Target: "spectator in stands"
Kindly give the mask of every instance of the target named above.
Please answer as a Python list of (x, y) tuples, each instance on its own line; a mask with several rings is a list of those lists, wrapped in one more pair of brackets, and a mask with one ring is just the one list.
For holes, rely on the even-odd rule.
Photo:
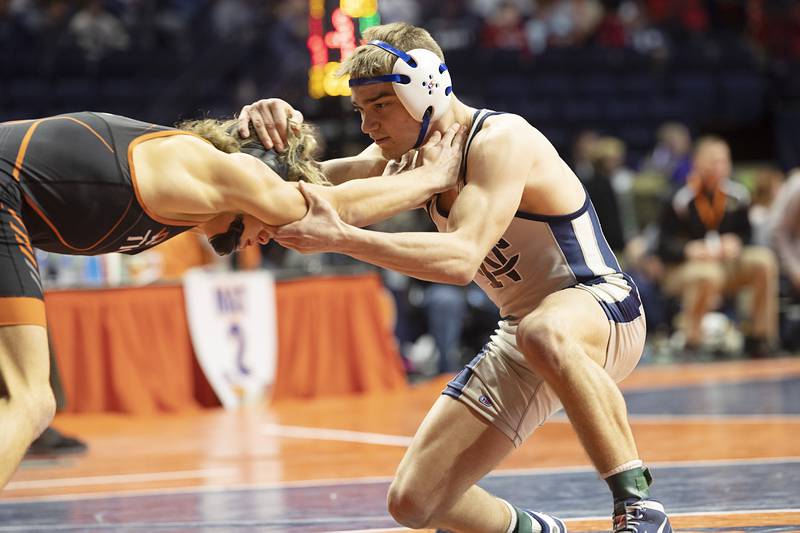
[(583, 130), (578, 134), (573, 142), (571, 166), (582, 183), (587, 184), (591, 179), (594, 171), (592, 161), (592, 154), (593, 148), (598, 138), (597, 132), (590, 130)]
[[(766, 233), (770, 243), (779, 258), (781, 270), (781, 289), (782, 296), (788, 306), (797, 306), (800, 302), (800, 167), (790, 173), (770, 211), (768, 220), (766, 224)], [(787, 347), (796, 348), (800, 345), (800, 326), (795, 318), (786, 313), (783, 317), (781, 330), (782, 340)]]
[(533, 3), (528, 0), (456, 0), (467, 5), (469, 10), (481, 18), (486, 19), (490, 18), (493, 14), (499, 10), (504, 3), (513, 3), (520, 12), (525, 16), (530, 16)]
[(481, 34), (481, 44), (484, 48), (506, 51), (515, 51), (524, 54), (528, 53), (527, 42), (523, 28), (523, 17), (518, 7), (513, 2), (507, 1), (502, 3), (498, 9), (486, 22)]
[(378, 3), (381, 20), (385, 23), (403, 21), (413, 24), (419, 23), (421, 9), (420, 2), (416, 0), (380, 0)]
[(787, 277), (796, 293), (800, 296), (800, 168), (792, 170), (771, 210), (771, 215), (768, 225), (769, 242), (774, 248), (778, 256), (783, 275)]
[(647, 333), (659, 332), (664, 334), (669, 329), (667, 306), (661, 285), (664, 277), (664, 264), (656, 254), (655, 250), (658, 243), (658, 227), (654, 224), (650, 224), (640, 234), (629, 240), (625, 247), (623, 257), (626, 270), (633, 279), (638, 287), (647, 320)]
[(65, 0), (54, 0), (32, 13), (28, 14), (28, 22), (35, 33), (37, 48), (42, 52), (42, 62), (48, 64), (55, 60), (55, 57), (61, 49), (70, 45), (71, 40), (69, 27), (72, 13), (71, 8)]
[(430, 20), (428, 24), (431, 33), (440, 44), (444, 52), (456, 50), (471, 50), (475, 48), (480, 30), (481, 20), (468, 10), (464, 0), (445, 0), (430, 7), (431, 11), (426, 18)]
[(659, 127), (657, 133), (657, 143), (642, 165), (642, 170), (656, 172), (662, 175), (669, 180), (675, 190), (686, 183), (686, 179), (691, 167), (691, 135), (687, 126), (678, 122), (666, 122)]
[(790, 0), (782, 2), (765, 2), (764, 9), (763, 23), (759, 25), (757, 37), (761, 42), (770, 56), (779, 59), (800, 61), (800, 3)]
[(528, 26), (528, 33), (542, 33), (547, 46), (580, 46), (589, 41), (603, 20), (604, 10), (603, 6), (598, 0), (546, 0), (538, 3), (535, 19)]
[(70, 31), (74, 36), (78, 45), (86, 54), (88, 60), (99, 60), (113, 50), (123, 50), (128, 48), (130, 44), (130, 39), (122, 23), (115, 16), (105, 9), (102, 0), (89, 0), (85, 5), (71, 20), (69, 26)]
[(592, 177), (585, 185), (594, 205), (610, 247), (619, 255), (622, 251), (628, 239), (636, 233), (635, 215), (633, 209), (631, 192), (633, 181), (633, 173), (624, 167), (625, 147), (624, 142), (612, 137), (600, 137), (593, 145), (591, 155), (593, 172)]
[(767, 248), (751, 246), (751, 227), (748, 216), (750, 196), (744, 187), (729, 180), (731, 172), (731, 158), (728, 144), (719, 137), (710, 136), (699, 139), (694, 150), (693, 167), (687, 185), (677, 191), (663, 211), (660, 226), (659, 255), (667, 266), (664, 291), (681, 299), (682, 318), (680, 327), (685, 336), (687, 352), (694, 353), (701, 349), (702, 337), (701, 325), (704, 315), (718, 305), (725, 294), (742, 287), (749, 287), (754, 294), (750, 301), (744, 349), (753, 357), (767, 356), (775, 345), (777, 338), (777, 264), (773, 253)]
[(30, 36), (23, 19), (18, 12), (12, 11), (11, 0), (0, 0), (0, 44), (6, 51), (17, 43), (26, 42)]
[(647, 0), (648, 11), (653, 22), (675, 37), (683, 38), (689, 35), (698, 35), (707, 30), (709, 25), (707, 8), (701, 0), (686, 0), (679, 2), (667, 0)]
[(656, 59), (663, 59), (668, 55), (666, 37), (658, 28), (654, 28), (649, 21), (645, 7), (641, 3), (634, 0), (624, 0), (619, 2), (615, 9), (608, 9), (596, 32), (596, 43), (609, 48), (616, 48), (631, 47), (642, 54), (648, 55)]
[(749, 217), (753, 232), (752, 243), (763, 246), (770, 246), (770, 224), (776, 201), (783, 188), (785, 176), (781, 171), (775, 168), (765, 168), (757, 172), (752, 188), (752, 203), (749, 213)]
[(256, 19), (256, 7), (254, 2), (250, 0), (225, 0), (214, 2), (212, 9), (212, 22), (215, 35), (221, 41), (230, 43), (237, 42), (246, 42), (250, 37), (254, 29), (254, 22)]

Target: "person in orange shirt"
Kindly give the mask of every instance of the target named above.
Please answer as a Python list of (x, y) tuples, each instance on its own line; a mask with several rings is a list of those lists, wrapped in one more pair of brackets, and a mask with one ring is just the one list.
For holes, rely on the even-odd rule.
[(346, 221), (363, 226), (420, 204), (436, 192), (448, 190), (456, 184), (464, 135), (456, 124), (443, 135), (431, 134), (424, 147), (424, 164), (402, 175), (358, 180), (337, 187), (325, 186), (314, 164), (297, 166), (297, 157), (281, 165), (271, 153), (228, 132), (233, 122), (200, 121), (171, 128), (104, 113), (84, 112), (0, 124), (0, 421), (0, 488), (9, 480), (31, 442), (48, 426), (55, 408), (49, 381), (49, 356), (44, 304), (34, 248), (63, 254), (96, 255), (111, 252), (137, 254), (194, 227), (205, 233), (218, 254), (226, 254), (269, 239), (268, 225), (279, 225), (298, 220), (307, 213), (307, 202), (296, 185), (281, 178), (301, 177), (319, 183), (311, 186), (335, 204)]

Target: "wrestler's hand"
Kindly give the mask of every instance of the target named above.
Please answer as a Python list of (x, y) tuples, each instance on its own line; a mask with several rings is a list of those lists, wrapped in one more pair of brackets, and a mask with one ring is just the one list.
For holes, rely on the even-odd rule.
[(300, 220), (283, 226), (271, 228), (272, 238), (281, 245), (304, 254), (335, 251), (337, 243), (344, 238), (347, 226), (328, 202), (304, 182), (299, 182), (298, 187), (305, 198), (308, 206), (308, 213)]
[(244, 106), (239, 114), (238, 125), (238, 133), (243, 138), (250, 137), (250, 122), (265, 148), (270, 149), (274, 147), (276, 151), (282, 152), (287, 144), (287, 130), (289, 117), (296, 123), (303, 123), (304, 117), (300, 111), (293, 109), (291, 105), (283, 100), (274, 98), (260, 100), (252, 104)]
[(424, 169), (434, 180), (440, 192), (453, 188), (459, 181), (464, 144), (467, 136), (467, 129), (457, 123), (450, 126), (443, 135), (439, 132), (434, 132), (420, 149), (416, 159), (418, 164), (421, 162)]
[(417, 151), (412, 150), (407, 152), (399, 159), (393, 159), (388, 162), (382, 174), (385, 176), (398, 174), (404, 171), (410, 170), (418, 166), (416, 162), (418, 153)]

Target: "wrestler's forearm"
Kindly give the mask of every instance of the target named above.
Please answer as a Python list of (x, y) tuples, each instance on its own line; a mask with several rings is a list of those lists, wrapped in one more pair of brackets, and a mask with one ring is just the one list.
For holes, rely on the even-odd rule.
[(475, 258), (475, 246), (452, 233), (417, 232), (399, 233), (388, 233), (372, 231), (348, 226), (340, 239), (336, 239), (335, 250), (368, 263), (396, 271), (421, 280), (459, 285), (466, 285), (472, 280), (479, 265)]
[(320, 163), (321, 169), (326, 178), (332, 183), (336, 185), (352, 180), (365, 178), (380, 175), (383, 171), (386, 165), (387, 161), (371, 146), (358, 155), (350, 157), (339, 158), (326, 161)]
[(423, 204), (432, 196), (442, 190), (443, 179), (431, 174), (430, 170), (421, 167), (410, 171), (393, 175), (354, 180), (334, 187), (316, 186), (315, 190), (330, 202), (343, 221), (354, 226), (362, 227), (383, 220), (401, 212), (416, 208)]

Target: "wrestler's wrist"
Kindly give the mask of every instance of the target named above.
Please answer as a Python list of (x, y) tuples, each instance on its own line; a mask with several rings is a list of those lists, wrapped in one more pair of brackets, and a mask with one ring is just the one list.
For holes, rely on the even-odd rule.
[(433, 165), (419, 167), (411, 172), (418, 172), (417, 179), (422, 179), (427, 186), (427, 193), (431, 196), (434, 194), (442, 192), (450, 188), (445, 175), (441, 172)]
[(359, 248), (358, 243), (359, 232), (366, 231), (359, 228), (346, 224), (341, 224), (337, 233), (333, 240), (333, 244), (336, 250), (342, 253), (356, 252)]

